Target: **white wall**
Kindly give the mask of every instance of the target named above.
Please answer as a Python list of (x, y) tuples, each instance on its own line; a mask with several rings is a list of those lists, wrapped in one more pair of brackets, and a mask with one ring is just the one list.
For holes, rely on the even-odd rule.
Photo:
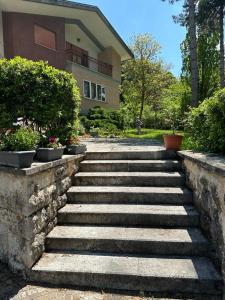
[[(71, 24), (66, 24), (65, 28), (66, 32), (66, 41), (71, 43), (87, 51), (88, 51), (89, 56), (90, 56), (96, 59), (98, 58), (98, 52), (100, 52), (100, 50), (95, 45), (77, 25)], [(81, 39), (80, 40), (80, 42), (77, 41), (77, 38)]]
[(4, 57), (4, 49), (3, 34), (3, 29), (2, 16), (2, 12), (0, 9), (0, 58)]

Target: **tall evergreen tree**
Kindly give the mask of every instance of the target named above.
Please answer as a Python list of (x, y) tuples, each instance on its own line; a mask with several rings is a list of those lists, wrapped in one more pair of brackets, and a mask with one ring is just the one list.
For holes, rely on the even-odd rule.
[(198, 94), (199, 73), (198, 69), (197, 56), (197, 50), (196, 29), (196, 24), (195, 9), (196, 1), (194, 0), (189, 0), (187, 1), (188, 13), (188, 29), (190, 37), (190, 42), (189, 47), (190, 47), (191, 67), (191, 72), (192, 76), (191, 76), (192, 96), (192, 105), (194, 106), (198, 106), (199, 99)]
[[(174, 20), (182, 25), (187, 27), (188, 33), (190, 38), (188, 39), (189, 43), (190, 62), (191, 66), (191, 81), (192, 97), (192, 101), (191, 99), (192, 106), (198, 106), (199, 100), (198, 90), (199, 78), (199, 73), (197, 59), (197, 49), (196, 28), (196, 9), (197, 1), (195, 0), (185, 0), (184, 3), (183, 8), (183, 12), (178, 16), (174, 17)], [(169, 3), (173, 4), (180, 0), (168, 0), (170, 2)], [(166, 1), (167, 0), (162, 0), (162, 1)]]
[(224, 19), (225, 1), (223, 0), (200, 0), (198, 4), (198, 24), (204, 28), (202, 29), (208, 32), (219, 32), (220, 42), (219, 41), (220, 47), (220, 82), (221, 88), (225, 88), (225, 67), (224, 46)]
[[(199, 81), (198, 88), (199, 102), (201, 102), (206, 98), (210, 97), (214, 94), (215, 90), (219, 89), (219, 52), (217, 48), (219, 41), (219, 34), (216, 32), (209, 33), (207, 32), (203, 32), (198, 26), (197, 43), (197, 56), (199, 75)], [(183, 61), (182, 68), (182, 72), (181, 77), (184, 82), (190, 86), (191, 86), (191, 67), (190, 63), (189, 42), (189, 34), (187, 34), (185, 41), (181, 44), (182, 60)]]

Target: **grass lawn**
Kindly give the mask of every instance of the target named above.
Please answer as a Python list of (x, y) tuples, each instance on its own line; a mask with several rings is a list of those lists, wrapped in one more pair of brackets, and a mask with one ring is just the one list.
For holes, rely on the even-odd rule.
[[(166, 134), (172, 134), (172, 130), (168, 130), (152, 129), (147, 129), (143, 128), (142, 130), (142, 134), (141, 135), (137, 135), (136, 133), (136, 129), (130, 129), (125, 131), (124, 136), (124, 137), (131, 138), (144, 138), (157, 140), (161, 142), (163, 141), (163, 135)], [(175, 132), (182, 135), (183, 135), (183, 132), (179, 131), (180, 132)]]

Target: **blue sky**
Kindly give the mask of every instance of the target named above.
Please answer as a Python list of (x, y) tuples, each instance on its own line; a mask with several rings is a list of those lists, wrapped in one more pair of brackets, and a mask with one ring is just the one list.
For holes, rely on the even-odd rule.
[(180, 44), (185, 37), (185, 29), (173, 22), (172, 15), (175, 15), (181, 11), (183, 1), (179, 2), (174, 5), (170, 5), (166, 2), (162, 2), (161, 0), (79, 0), (75, 1), (77, 2), (90, 4), (98, 6), (113, 26), (124, 40), (125, 42), (129, 44), (130, 38), (133, 34), (149, 32), (160, 44), (162, 47), (162, 57), (166, 63), (172, 64), (171, 70), (176, 76), (180, 76), (181, 64), (181, 59)]

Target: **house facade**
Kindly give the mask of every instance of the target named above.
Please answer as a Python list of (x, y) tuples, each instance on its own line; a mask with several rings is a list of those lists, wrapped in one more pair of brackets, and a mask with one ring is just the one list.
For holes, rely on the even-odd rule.
[(109, 22), (97, 7), (68, 1), (60, 0), (0, 0), (0, 57), (12, 58), (16, 56), (24, 57), (35, 61), (42, 60), (48, 61), (50, 65), (73, 73), (77, 81), (82, 96), (81, 109), (81, 113), (87, 113), (90, 108), (98, 105), (107, 108), (119, 109), (120, 99), (119, 87), (121, 80), (121, 62), (133, 58), (132, 53)]

